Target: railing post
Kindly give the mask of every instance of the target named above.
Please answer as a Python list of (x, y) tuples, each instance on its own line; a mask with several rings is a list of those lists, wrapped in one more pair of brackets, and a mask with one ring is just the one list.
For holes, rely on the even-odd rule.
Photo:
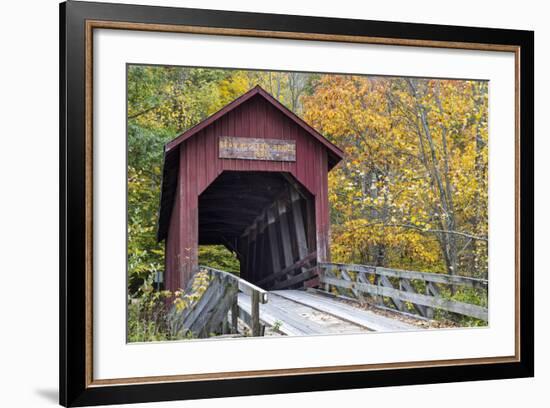
[(251, 321), (252, 337), (256, 337), (261, 335), (260, 318), (259, 304), (260, 296), (259, 292), (253, 289), (251, 296)]
[[(425, 317), (432, 319), (434, 318), (434, 309), (430, 307), (426, 307), (425, 310)], [(431, 283), (424, 281), (425, 287), (425, 294), (428, 296), (432, 296), (432, 294), (430, 291), (430, 287)]]
[(377, 272), (377, 269), (375, 269), (374, 278), (374, 284), (376, 285), (377, 289), (377, 293), (375, 297), (375, 300), (378, 305), (384, 305), (384, 302), (383, 297), (380, 293), (381, 280), (380, 277)]
[[(328, 276), (328, 275), (326, 267), (327, 268), (325, 265), (324, 267), (320, 267), (319, 273), (321, 278), (324, 276)], [(330, 286), (327, 282), (326, 284), (325, 282), (324, 287), (325, 292), (330, 293)]]

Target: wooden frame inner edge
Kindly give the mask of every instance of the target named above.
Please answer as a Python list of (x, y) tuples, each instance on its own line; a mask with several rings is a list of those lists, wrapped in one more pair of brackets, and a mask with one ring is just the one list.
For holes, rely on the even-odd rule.
[[(520, 46), (511, 45), (406, 39), (375, 37), (258, 30), (141, 23), (99, 20), (86, 20), (85, 31), (86, 60), (85, 65), (85, 102), (86, 106), (85, 119), (85, 167), (86, 171), (85, 180), (86, 201), (85, 214), (86, 220), (85, 231), (85, 278), (86, 292), (85, 306), (86, 312), (85, 321), (86, 339), (85, 352), (85, 388), (91, 387), (148, 383), (161, 383), (185, 381), (200, 381), (275, 376), (381, 370), (447, 366), (456, 365), (511, 363), (521, 361), (520, 348), (520, 214)], [(515, 256), (515, 354), (511, 356), (387, 363), (312, 367), (281, 369), (208, 373), (143, 377), (134, 377), (94, 380), (93, 375), (93, 32), (95, 28), (143, 31), (268, 38), (372, 44), (490, 51), (513, 52), (515, 57)]]

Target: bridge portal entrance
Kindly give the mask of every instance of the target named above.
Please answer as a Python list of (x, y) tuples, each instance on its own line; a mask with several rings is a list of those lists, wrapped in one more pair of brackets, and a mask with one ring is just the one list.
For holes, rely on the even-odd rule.
[(294, 288), (315, 277), (315, 272), (310, 270), (316, 262), (315, 197), (301, 185), (297, 181), (290, 173), (278, 172), (225, 171), (199, 196), (199, 245), (222, 245), (236, 253), (240, 264), (240, 277), (265, 289)]
[(165, 145), (158, 238), (165, 241), (165, 288), (172, 291), (185, 288), (198, 268), (198, 245), (221, 244), (238, 254), (242, 278), (265, 289), (284, 289), (318, 285), (318, 276), (314, 264), (330, 261), (329, 238), (328, 173), (343, 157), (343, 152), (261, 88), (257, 86), (197, 125)]

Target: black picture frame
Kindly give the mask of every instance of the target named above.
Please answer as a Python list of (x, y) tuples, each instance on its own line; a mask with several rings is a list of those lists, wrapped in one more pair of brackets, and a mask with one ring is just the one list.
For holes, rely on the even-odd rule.
[[(60, 5), (60, 282), (60, 403), (65, 406), (78, 406), (285, 393), (496, 379), (530, 377), (534, 375), (534, 85), (534, 32), (527, 31), (343, 19), (129, 5), (68, 1)], [(521, 198), (517, 243), (522, 249), (516, 265), (519, 270), (519, 361), (486, 364), (447, 364), (423, 367), (285, 375), (274, 375), (216, 380), (203, 380), (94, 386), (88, 381), (87, 308), (91, 301), (87, 287), (86, 269), (87, 261), (87, 226), (86, 156), (89, 152), (86, 143), (86, 36), (87, 20), (202, 27), (340, 36), (352, 36), (417, 41), (470, 44), (482, 44), (517, 47), (519, 51), (518, 104), (519, 120), (518, 127), (522, 141), (515, 163), (520, 175), (516, 196)]]

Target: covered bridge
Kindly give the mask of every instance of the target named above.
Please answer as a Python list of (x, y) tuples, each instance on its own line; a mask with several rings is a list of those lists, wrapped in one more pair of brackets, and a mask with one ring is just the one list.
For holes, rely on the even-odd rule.
[(310, 268), (318, 262), (330, 262), (329, 245), (329, 216), (327, 174), (343, 157), (343, 152), (261, 88), (257, 86), (202, 122), (175, 138), (165, 145), (163, 176), (158, 233), (158, 241), (165, 240), (166, 266), (164, 280), (166, 289), (173, 290), (185, 287), (198, 267), (198, 245), (220, 244), (235, 252), (240, 262), (241, 278), (266, 289), (278, 289), (317, 285), (316, 269)]

